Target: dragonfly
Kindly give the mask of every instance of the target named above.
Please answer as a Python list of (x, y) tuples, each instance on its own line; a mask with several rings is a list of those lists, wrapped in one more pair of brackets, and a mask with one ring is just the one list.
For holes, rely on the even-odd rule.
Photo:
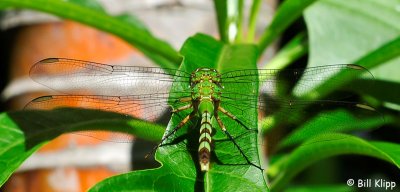
[[(191, 126), (190, 131), (197, 130), (198, 141), (197, 145), (198, 165), (203, 172), (209, 171), (212, 153), (218, 149), (216, 135), (222, 135), (234, 148), (246, 164), (262, 169), (260, 161), (252, 159), (248, 153), (253, 150), (243, 147), (243, 142), (249, 142), (243, 139), (247, 134), (258, 135), (257, 117), (248, 117), (249, 111), (259, 110), (268, 113), (268, 109), (276, 108), (290, 112), (282, 114), (288, 122), (292, 117), (290, 111), (301, 110), (305, 112), (310, 112), (329, 109), (337, 106), (351, 110), (358, 109), (374, 113), (374, 108), (357, 102), (341, 101), (342, 97), (335, 97), (338, 99), (316, 100), (296, 99), (296, 97), (280, 97), (276, 87), (286, 80), (297, 82), (296, 88), (297, 92), (305, 92), (317, 84), (323, 82), (327, 76), (340, 72), (356, 76), (368, 73), (367, 69), (357, 65), (348, 64), (321, 66), (299, 69), (276, 70), (272, 69), (244, 69), (221, 72), (211, 68), (199, 68), (191, 72), (177, 69), (170, 69), (151, 67), (111, 65), (79, 60), (62, 58), (48, 58), (38, 62), (30, 69), (30, 76), (35, 81), (61, 93), (57, 95), (44, 96), (33, 100), (27, 105), (27, 109), (49, 109), (72, 106), (117, 112), (148, 121), (154, 121), (166, 110), (179, 116), (179, 122), (173, 127), (172, 131), (166, 131), (160, 143), (156, 148), (160, 147), (184, 127)], [(118, 142), (130, 142), (128, 138), (115, 136), (108, 139), (100, 139)], [(337, 79), (323, 86), (335, 86), (343, 80)], [(96, 132), (86, 132), (85, 135), (97, 138)], [(268, 95), (268, 100), (259, 94)], [(360, 119), (359, 123), (363, 123)]]

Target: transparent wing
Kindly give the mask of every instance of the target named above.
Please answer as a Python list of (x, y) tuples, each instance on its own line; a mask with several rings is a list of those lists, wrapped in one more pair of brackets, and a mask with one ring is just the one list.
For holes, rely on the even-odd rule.
[[(114, 96), (84, 95), (62, 95), (44, 96), (33, 100), (26, 105), (26, 109), (37, 109), (46, 110), (64, 107), (79, 107), (89, 109), (94, 109), (120, 113), (132, 116), (147, 121), (156, 121), (164, 111), (171, 111), (171, 107), (167, 103), (168, 100), (174, 98), (169, 98), (169, 94), (149, 94), (147, 95)], [(85, 131), (77, 133), (79, 134), (88, 136), (103, 140), (117, 142), (132, 142), (132, 136), (125, 134), (115, 132), (95, 131)], [(130, 131), (121, 131), (125, 133)]]
[(146, 67), (109, 65), (85, 61), (71, 59), (57, 58), (49, 58), (38, 62), (31, 68), (30, 73), (31, 78), (37, 82), (46, 86), (59, 92), (70, 94), (85, 94), (108, 95), (133, 95), (150, 94), (167, 93), (172, 84), (174, 77), (179, 76), (181, 79), (189, 81), (190, 74), (177, 70)]
[[(169, 90), (174, 79), (178, 79), (187, 82), (189, 81), (189, 74), (178, 70), (130, 66), (116, 66), (71, 59), (55, 58), (50, 58), (38, 62), (31, 68), (30, 75), (34, 80), (57, 91), (68, 94), (69, 95), (57, 95), (40, 97), (30, 102), (25, 109), (42, 109), (44, 110), (62, 107), (77, 107), (102, 110), (116, 112), (132, 116), (141, 119), (149, 121), (155, 121), (162, 113), (170, 108), (168, 101), (174, 101), (174, 98), (169, 98)], [(103, 140), (107, 140), (117, 142), (130, 142), (131, 137), (125, 134), (113, 133), (106, 134), (98, 131), (87, 131), (78, 133)], [(188, 87), (179, 90), (179, 96), (190, 96), (190, 91)]]
[[(332, 78), (328, 81), (325, 81), (334, 74), (339, 73), (343, 73), (347, 76), (358, 76), (362, 74), (372, 75), (365, 68), (355, 65), (331, 65), (302, 69), (274, 70), (241, 70), (228, 72), (221, 74), (222, 83), (225, 88), (222, 94), (221, 104), (227, 111), (236, 111), (236, 116), (244, 125), (253, 130), (257, 130), (258, 128), (255, 122), (249, 122), (247, 117), (243, 114), (247, 111), (257, 109), (265, 116), (274, 117), (273, 119), (263, 122), (272, 126), (278, 126), (283, 124), (290, 125), (301, 125), (315, 116), (324, 119), (324, 122), (327, 127), (318, 127), (322, 124), (309, 124), (310, 130), (318, 130), (317, 133), (336, 131), (346, 129), (337, 124), (338, 120), (345, 124), (350, 122), (354, 125), (361, 127), (369, 126), (369, 122), (364, 119), (368, 117), (377, 117), (377, 121), (384, 121), (380, 113), (376, 111), (373, 107), (360, 103), (357, 98), (351, 97), (354, 94), (347, 92), (330, 95), (324, 98), (326, 100), (310, 100), (300, 99), (292, 95), (303, 94), (324, 83), (324, 86), (332, 88), (340, 87), (347, 79)], [(247, 92), (243, 92), (240, 87), (251, 87), (254, 83), (258, 83), (261, 90), (261, 97), (254, 97), (255, 89)], [(289, 91), (289, 95), (282, 94), (278, 91), (280, 86), (282, 86), (293, 84), (292, 92)], [(345, 119), (331, 112), (338, 109), (342, 109), (350, 113)], [(237, 136), (248, 132), (245, 128)], [(228, 86), (231, 84), (239, 84), (242, 86), (232, 86)], [(337, 126), (329, 130), (330, 125)]]
[[(293, 95), (299, 96), (323, 83), (325, 87), (336, 88), (348, 80), (344, 78), (333, 78), (329, 81), (325, 81), (332, 76), (340, 72), (345, 76), (359, 76), (363, 74), (368, 75), (373, 78), (372, 74), (365, 68), (359, 65), (347, 64), (340, 64), (336, 65), (330, 65), (306, 68), (304, 69), (287, 69), (283, 70), (269, 69), (260, 69), (240, 70), (232, 71), (221, 74), (221, 77), (223, 84), (239, 83), (245, 86), (255, 83), (253, 79), (258, 76), (259, 85), (261, 92), (273, 95), (278, 95), (277, 86), (286, 85), (292, 83), (296, 85), (293, 90)], [(330, 97), (330, 99), (339, 99), (343, 98), (343, 95), (336, 97)], [(236, 90), (225, 90), (228, 92), (239, 92)]]
[[(337, 73), (343, 73), (349, 76), (359, 76), (362, 74), (368, 74), (372, 76), (367, 69), (357, 65), (344, 65), (333, 65), (314, 67), (303, 69), (298, 69), (278, 70), (272, 69), (250, 70), (240, 70), (228, 72), (221, 74), (222, 81), (225, 88), (222, 93), (223, 103), (235, 108), (245, 110), (256, 107), (264, 111), (269, 111), (270, 114), (279, 108), (296, 109), (301, 109), (314, 103), (321, 108), (328, 108), (334, 106), (348, 107), (352, 108), (361, 106), (356, 102), (351, 102), (344, 100), (351, 97), (354, 93), (346, 92), (339, 94), (335, 94), (325, 97), (326, 100), (310, 100), (298, 99), (297, 94), (303, 94), (324, 83), (324, 87), (338, 87), (343, 84), (347, 79), (342, 79), (334, 78), (327, 81), (330, 76)], [(260, 94), (267, 95), (267, 98), (253, 97), (258, 90), (254, 89), (249, 92), (243, 92), (240, 87), (251, 87), (256, 83), (258, 83), (261, 91)], [(294, 83), (292, 92), (288, 91), (289, 95), (280, 93), (279, 86), (287, 87)], [(239, 84), (242, 86), (228, 86), (231, 84)]]
[(111, 96), (89, 95), (60, 95), (44, 96), (33, 100), (27, 104), (26, 109), (35, 109), (48, 110), (56, 108), (65, 107), (78, 107), (90, 109), (94, 109), (107, 111), (120, 113), (132, 116), (141, 119), (149, 121), (153, 121), (157, 119), (162, 111), (166, 110), (169, 107), (167, 103), (168, 98), (168, 94), (161, 94), (157, 95), (145, 95), (117, 96)]

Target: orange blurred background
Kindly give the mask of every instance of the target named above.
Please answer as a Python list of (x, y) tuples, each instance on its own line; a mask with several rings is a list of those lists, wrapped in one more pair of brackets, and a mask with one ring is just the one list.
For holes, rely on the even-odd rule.
[[(54, 57), (60, 57), (86, 60), (103, 63), (128, 63), (132, 56), (136, 55), (140, 55), (133, 47), (118, 38), (111, 35), (72, 21), (58, 21), (20, 27), (15, 37), (10, 57), (10, 80), (28, 78), (30, 67), (36, 62), (45, 58)], [(95, 165), (83, 167), (71, 165), (59, 167), (49, 167), (41, 169), (33, 169), (15, 173), (4, 186), (3, 190), (17, 192), (40, 191), (44, 192), (49, 191), (85, 191), (98, 182), (119, 172), (105, 165)], [(101, 145), (104, 141), (98, 140), (88, 137), (75, 134), (67, 134), (59, 137), (49, 143), (39, 150), (38, 154), (44, 153), (56, 155), (80, 146), (86, 146), (97, 147), (94, 145)], [(8, 102), (10, 109), (21, 109), (31, 100), (36, 97), (48, 94), (50, 92), (42, 91), (40, 92), (25, 94), (15, 97)], [(75, 105), (71, 102), (71, 106)]]

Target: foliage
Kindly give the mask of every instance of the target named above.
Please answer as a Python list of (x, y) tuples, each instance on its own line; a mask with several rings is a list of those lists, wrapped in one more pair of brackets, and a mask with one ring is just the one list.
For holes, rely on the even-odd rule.
[[(248, 26), (244, 26), (243, 15), (244, 11), (243, 1), (214, 1), (221, 41), (199, 34), (187, 39), (180, 52), (175, 51), (168, 43), (155, 37), (137, 18), (130, 16), (110, 16), (95, 3), (76, 1), (38, 0), (0, 0), (0, 8), (28, 8), (53, 14), (60, 17), (77, 21), (100, 29), (118, 36), (135, 46), (161, 67), (176, 68), (190, 72), (199, 67), (212, 67), (222, 71), (243, 68), (255, 68), (256, 61), (275, 40), (297, 19), (304, 15), (308, 33), (302, 31), (278, 52), (266, 67), (281, 69), (293, 64), (299, 58), (308, 53), (308, 67), (322, 65), (341, 63), (355, 63), (369, 69), (378, 81), (371, 85), (371, 76), (349, 76), (339, 72), (325, 78), (322, 84), (300, 95), (292, 94), (302, 98), (315, 100), (324, 99), (336, 91), (346, 89), (359, 95), (362, 102), (368, 102), (380, 111), (367, 118), (361, 126), (351, 122), (340, 124), (341, 119), (351, 118), (351, 112), (339, 107), (332, 111), (319, 113), (300, 122), (293, 122), (297, 128), (287, 139), (282, 139), (278, 149), (287, 149), (270, 154), (271, 161), (266, 172), (270, 181), (271, 190), (289, 189), (295, 175), (324, 158), (345, 154), (362, 155), (381, 159), (400, 168), (399, 142), (373, 141), (353, 135), (351, 131), (369, 132), (385, 125), (399, 128), (399, 122), (393, 114), (399, 107), (399, 92), (393, 94), (391, 87), (399, 87), (400, 81), (397, 74), (392, 72), (400, 61), (400, 29), (397, 23), (400, 19), (400, 14), (395, 9), (398, 2), (394, 0), (381, 1), (369, 0), (361, 0), (338, 1), (333, 0), (309, 1), (286, 0), (278, 9), (270, 25), (266, 27), (259, 40), (255, 40), (255, 25), (261, 1), (253, 0)], [(134, 135), (153, 140), (160, 140), (163, 128), (159, 126), (107, 112), (71, 109), (60, 109), (48, 112), (40, 111), (5, 112), (0, 115), (0, 132), (3, 136), (0, 140), (0, 184), (3, 184), (25, 159), (45, 143), (63, 133), (81, 130), (97, 129), (115, 131), (115, 127), (127, 126), (132, 127)], [(155, 158), (163, 164), (158, 169), (131, 172), (109, 178), (93, 187), (91, 191), (151, 190), (186, 191), (200, 190), (213, 191), (240, 189), (244, 191), (267, 191), (266, 180), (260, 171), (250, 166), (214, 167), (205, 175), (196, 170), (190, 152), (180, 144), (159, 148)], [(263, 132), (268, 136), (283, 124), (278, 117), (282, 112), (263, 118), (262, 123)], [(173, 116), (168, 126), (167, 132), (178, 123), (179, 117)], [(334, 117), (338, 124), (324, 122), (324, 116)], [(256, 143), (248, 142), (246, 147), (253, 148), (261, 147)], [(257, 117), (257, 111), (251, 111), (246, 114), (250, 117)], [(292, 111), (292, 116), (302, 116), (302, 111)], [(176, 81), (173, 87), (186, 86), (179, 81)], [(344, 182), (334, 188), (347, 189)], [(343, 79), (333, 87), (332, 80)], [(63, 121), (66, 114), (74, 121)], [(39, 125), (48, 128), (38, 131)], [(316, 127), (324, 127), (324, 134)], [(312, 187), (306, 186), (303, 190), (312, 190)], [(63, 113), (63, 119), (60, 119), (59, 113)], [(254, 45), (243, 45), (250, 42)], [(293, 83), (301, 84), (301, 80)], [(63, 128), (55, 130), (55, 126)], [(229, 152), (227, 148), (222, 149)]]

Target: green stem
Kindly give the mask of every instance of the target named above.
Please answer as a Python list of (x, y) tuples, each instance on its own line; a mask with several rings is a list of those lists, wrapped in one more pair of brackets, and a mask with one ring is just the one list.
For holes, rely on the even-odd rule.
[(220, 37), (220, 40), (224, 42), (230, 42), (228, 41), (227, 32), (227, 27), (226, 29), (227, 24), (225, 23), (227, 23), (226, 18), (227, 20), (227, 3), (226, 1), (214, 0), (214, 6), (216, 14), (217, 19), (218, 29)]
[[(305, 34), (303, 33), (299, 33), (276, 54), (265, 67), (267, 69), (282, 69), (286, 67), (301, 57), (308, 53), (308, 42), (306, 41)], [(260, 79), (263, 83), (266, 79)]]
[(235, 43), (240, 43), (242, 41), (243, 37), (243, 9), (244, 1), (242, 0), (238, 0), (237, 11), (237, 15), (235, 21), (237, 29), (237, 33), (235, 37)]
[(310, 4), (314, 3), (315, 0), (287, 0), (280, 6), (275, 15), (270, 25), (267, 27), (262, 35), (258, 44), (260, 53), (264, 52), (267, 47), (282, 33), (285, 29), (297, 19), (301, 17), (303, 12)]
[(242, 27), (243, 6), (244, 0), (214, 0), (214, 4), (217, 16), (218, 26), (220, 37), (222, 42), (228, 43), (239, 42), (241, 41), (242, 31), (241, 27)]
[(253, 43), (255, 35), (256, 25), (257, 21), (257, 17), (258, 17), (261, 4), (262, 1), (260, 0), (253, 0), (253, 4), (252, 5), (250, 14), (248, 30), (247, 37), (247, 42), (252, 43)]

